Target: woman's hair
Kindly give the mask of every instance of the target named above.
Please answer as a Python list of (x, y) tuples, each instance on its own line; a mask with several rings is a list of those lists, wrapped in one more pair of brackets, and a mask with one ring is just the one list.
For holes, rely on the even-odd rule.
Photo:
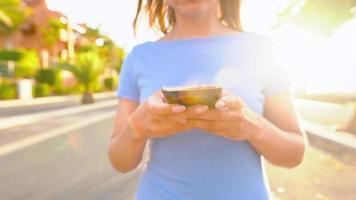
[[(137, 23), (141, 12), (148, 14), (149, 26), (152, 28), (158, 28), (159, 31), (165, 34), (173, 27), (176, 21), (174, 11), (173, 9), (164, 3), (164, 0), (138, 0), (137, 11), (133, 23), (134, 31), (136, 34)], [(240, 0), (219, 0), (221, 13), (220, 14), (219, 19), (222, 23), (231, 28), (239, 31), (243, 31), (240, 18)]]

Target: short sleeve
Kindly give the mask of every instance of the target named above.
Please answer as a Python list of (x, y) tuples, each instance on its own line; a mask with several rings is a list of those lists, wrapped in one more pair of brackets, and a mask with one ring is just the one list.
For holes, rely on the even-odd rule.
[(117, 87), (116, 96), (128, 99), (130, 100), (139, 101), (139, 94), (138, 81), (137, 76), (135, 72), (135, 58), (133, 50), (132, 50), (125, 58), (120, 71), (119, 76), (119, 82)]
[(285, 93), (289, 93), (291, 88), (291, 80), (289, 75), (286, 69), (279, 64), (278, 63), (276, 59), (276, 55), (273, 49), (274, 47), (273, 43), (271, 42), (270, 41), (265, 49), (264, 54), (265, 54), (263, 57), (265, 62), (264, 69), (264, 85), (262, 93), (263, 92), (264, 96), (271, 96), (280, 94)]

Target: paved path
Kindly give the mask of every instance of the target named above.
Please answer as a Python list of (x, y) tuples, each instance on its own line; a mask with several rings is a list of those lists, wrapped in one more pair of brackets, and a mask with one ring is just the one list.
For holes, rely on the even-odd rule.
[[(0, 178), (1, 182), (0, 193), (0, 199), (9, 200), (47, 200), (58, 199), (79, 200), (116, 199), (129, 200), (133, 199), (137, 185), (140, 169), (125, 175), (120, 174), (113, 170), (107, 157), (107, 146), (113, 124), (113, 117), (115, 110), (115, 106), (107, 107), (71, 115), (52, 118), (35, 123), (8, 129), (0, 130)], [(291, 170), (275, 167), (266, 163), (271, 190), (275, 193), (279, 200), (309, 199), (350, 200), (356, 199), (355, 187), (356, 189), (356, 157), (355, 153), (336, 150), (332, 152), (320, 150), (329, 145), (314, 139), (311, 144), (319, 148), (310, 147), (307, 152), (305, 162), (300, 166)]]
[[(0, 156), (0, 177), (1, 181), (0, 194), (0, 199), (9, 200), (20, 200), (63, 199), (76, 200), (119, 199), (128, 200), (133, 199), (137, 182), (139, 171), (135, 171), (128, 174), (122, 175), (113, 170), (108, 160), (106, 152), (108, 141), (113, 123), (113, 116), (101, 121), (96, 122), (81, 128), (65, 132), (54, 137), (25, 148), (16, 149), (10, 153)], [(4, 130), (0, 132), (0, 140), (4, 144), (0, 144), (0, 148), (7, 144), (14, 142), (22, 141), (40, 134), (69, 127), (92, 118), (100, 118), (100, 116), (112, 116), (114, 113), (113, 109), (106, 108), (95, 112), (90, 112), (80, 115), (63, 118), (53, 119), (40, 123), (32, 125), (19, 127), (8, 130)], [(16, 137), (16, 141), (10, 136)], [(1, 139), (6, 139), (6, 143)]]
[[(7, 103), (7, 102), (0, 101), (0, 119), (5, 118), (22, 115), (33, 114), (42, 112), (47, 111), (57, 110), (67, 108), (72, 108), (76, 107), (81, 104), (80, 103), (80, 98), (76, 96), (70, 96), (66, 97), (65, 96), (61, 97), (57, 97), (54, 101), (52, 99), (56, 98), (56, 97), (45, 97), (48, 99), (52, 100), (47, 102), (43, 100), (42, 99), (40, 103), (37, 103), (37, 99), (34, 100), (32, 106), (29, 102), (28, 104), (30, 105), (25, 104), (21, 106), (20, 100), (18, 104), (15, 102), (11, 104)], [(102, 102), (104, 101), (116, 99), (117, 98), (110, 93), (104, 93), (102, 94), (97, 94), (96, 101), (97, 102)], [(7, 107), (6, 104), (9, 104)]]

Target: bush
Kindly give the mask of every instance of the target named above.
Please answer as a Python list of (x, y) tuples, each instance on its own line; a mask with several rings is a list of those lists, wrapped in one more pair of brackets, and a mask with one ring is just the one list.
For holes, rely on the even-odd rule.
[(90, 52), (85, 52), (77, 53), (76, 59), (75, 61), (75, 65), (72, 65), (68, 63), (63, 65), (63, 68), (72, 72), (76, 79), (78, 83), (82, 86), (83, 86), (84, 92), (94, 92), (99, 91), (101, 86), (96, 85), (98, 81), (99, 77), (103, 71), (103, 64), (99, 56), (94, 52), (92, 52), (88, 51)]
[(4, 61), (0, 60), (0, 77), (4, 77), (9, 75), (8, 74), (7, 63)]
[(40, 66), (39, 59), (37, 52), (34, 50), (21, 50), (22, 54), (22, 56), (20, 60), (16, 62), (15, 67), (15, 76), (18, 78), (30, 78), (34, 76), (36, 72), (36, 69)]
[(45, 83), (37, 83), (34, 87), (33, 92), (33, 96), (36, 97), (41, 97), (50, 96), (51, 94), (51, 89), (50, 85), (49, 85)]
[(0, 49), (0, 60), (7, 61), (18, 61), (20, 60), (22, 56), (21, 52), (20, 52), (16, 50), (10, 50), (4, 49)]
[(6, 100), (7, 99), (16, 99), (17, 97), (17, 91), (16, 84), (10, 80), (8, 79), (0, 79), (0, 99)]
[(117, 78), (115, 77), (108, 77), (104, 79), (104, 88), (107, 90), (114, 90), (116, 88), (117, 84)]
[(57, 95), (67, 95), (71, 93), (71, 88), (57, 87), (59, 88), (56, 88), (54, 89), (54, 93)]
[(104, 81), (104, 88), (107, 90), (112, 90), (114, 86), (114, 82), (113, 78), (109, 77), (110, 78), (105, 78)]
[(54, 72), (54, 80), (53, 91), (57, 94), (68, 94), (70, 93), (70, 89), (67, 88), (63, 86), (62, 69), (58, 67), (57, 68), (53, 68)]
[(56, 75), (54, 70), (52, 69), (38, 69), (35, 78), (36, 82), (41, 83), (45, 83), (52, 86), (55, 84), (56, 80)]
[(83, 91), (82, 87), (78, 85), (70, 87), (61, 87), (55, 90), (56, 94), (61, 95), (77, 94), (81, 94)]
[(59, 68), (50, 68), (48, 69), (39, 69), (36, 74), (35, 79), (37, 83), (43, 83), (47, 84), (51, 87), (51, 91), (55, 93), (56, 94), (63, 95), (71, 93), (70, 89), (66, 88), (63, 87), (61, 73), (61, 69)]
[(93, 84), (93, 88), (92, 92), (96, 93), (101, 92), (105, 91), (104, 90), (104, 86), (98, 81), (97, 81)]
[(4, 84), (0, 85), (0, 99), (5, 100), (12, 99), (16, 99), (17, 97), (17, 92), (16, 85), (14, 84)]

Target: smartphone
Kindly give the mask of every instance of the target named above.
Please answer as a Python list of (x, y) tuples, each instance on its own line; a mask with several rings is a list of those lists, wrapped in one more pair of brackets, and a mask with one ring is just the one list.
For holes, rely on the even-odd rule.
[(220, 97), (221, 99), (222, 91), (222, 87), (217, 85), (192, 85), (192, 86), (170, 87), (161, 87), (161, 90), (164, 95), (167, 102), (167, 103), (172, 104), (179, 104), (187, 106), (190, 106), (200, 104), (206, 105), (210, 108), (215, 108), (215, 104)]

